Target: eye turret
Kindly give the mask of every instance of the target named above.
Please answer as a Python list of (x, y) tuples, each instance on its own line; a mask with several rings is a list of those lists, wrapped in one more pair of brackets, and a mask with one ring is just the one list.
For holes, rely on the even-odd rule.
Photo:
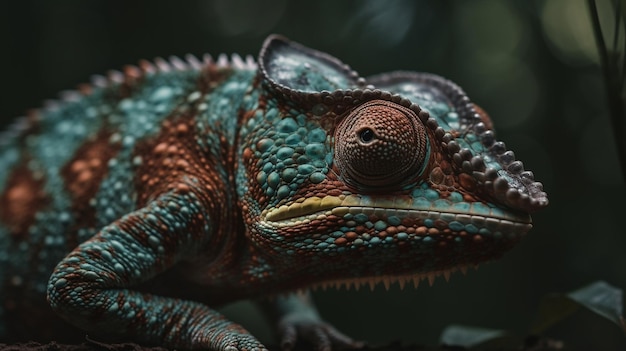
[(393, 188), (403, 185), (416, 178), (424, 168), (428, 151), (427, 144), (427, 136), (424, 126), (413, 111), (397, 104), (381, 100), (375, 100), (366, 103), (356, 108), (339, 123), (335, 132), (335, 159), (337, 170), (342, 180), (351, 185), (361, 188)]

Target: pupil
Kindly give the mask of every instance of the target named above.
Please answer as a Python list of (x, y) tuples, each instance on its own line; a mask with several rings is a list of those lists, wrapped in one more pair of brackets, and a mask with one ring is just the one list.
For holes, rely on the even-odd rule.
[(374, 137), (374, 132), (370, 129), (369, 128), (362, 130), (360, 133), (360, 137), (361, 141), (366, 143), (372, 141)]

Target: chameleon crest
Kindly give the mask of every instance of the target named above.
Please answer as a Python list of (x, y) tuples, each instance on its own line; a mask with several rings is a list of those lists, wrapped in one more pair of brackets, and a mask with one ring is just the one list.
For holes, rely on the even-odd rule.
[[(244, 329), (208, 307), (242, 299), (287, 294), (263, 303), (272, 313), (283, 349), (292, 350), (299, 337), (321, 348), (361, 346), (320, 319), (305, 289), (312, 286), (371, 284), (428, 280), (499, 256), (522, 238), (531, 227), (530, 213), (548, 204), (543, 188), (494, 134), (489, 117), (455, 84), (434, 74), (395, 72), (363, 78), (336, 58), (277, 36), (267, 38), (257, 60), (227, 56), (146, 61), (99, 78), (64, 97), (62, 101), (35, 112), (2, 137), (0, 155), (0, 269), (0, 334), (4, 340), (42, 338), (81, 337), (80, 329), (90, 333), (184, 349), (237, 350), (264, 350), (264, 346)], [(54, 322), (55, 314), (79, 329)]]

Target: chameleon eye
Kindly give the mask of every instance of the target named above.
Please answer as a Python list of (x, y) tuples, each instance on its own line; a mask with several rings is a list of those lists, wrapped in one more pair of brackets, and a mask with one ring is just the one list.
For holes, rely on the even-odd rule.
[(374, 138), (374, 132), (369, 128), (365, 128), (358, 133), (359, 135), (359, 139), (360, 139), (362, 143), (370, 143)]
[(427, 152), (427, 137), (425, 129), (413, 111), (399, 105), (387, 101), (375, 100), (366, 103), (356, 108), (338, 124), (335, 133), (335, 160), (337, 172), (345, 183), (358, 187), (396, 187), (416, 178), (423, 168)]

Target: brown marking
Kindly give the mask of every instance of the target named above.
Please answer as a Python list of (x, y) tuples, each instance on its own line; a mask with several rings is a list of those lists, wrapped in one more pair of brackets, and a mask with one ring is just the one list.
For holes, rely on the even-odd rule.
[[(196, 142), (197, 132), (193, 115), (188, 113), (163, 121), (160, 134), (155, 137), (137, 144), (134, 153), (141, 158), (141, 163), (136, 169), (135, 182), (138, 195), (137, 200), (139, 206), (143, 206), (149, 201), (159, 195), (173, 190), (179, 192), (184, 189), (198, 193), (204, 196), (211, 196), (211, 208), (218, 214), (219, 205), (213, 195), (217, 195), (226, 191), (226, 183), (215, 170), (226, 160), (230, 147), (226, 141), (220, 140), (220, 155), (213, 155)], [(182, 181), (186, 178), (192, 178), (198, 181), (190, 183)], [(224, 195), (220, 198), (224, 200)]]
[[(74, 214), (76, 219), (74, 225), (70, 230), (70, 233), (75, 233), (80, 228), (88, 228), (96, 226), (96, 212), (94, 207), (89, 204), (90, 200), (96, 196), (102, 181), (108, 172), (107, 162), (116, 155), (120, 148), (120, 143), (113, 144), (109, 141), (112, 134), (110, 130), (102, 129), (95, 135), (80, 146), (73, 155), (72, 159), (61, 168), (60, 173), (65, 182), (65, 186), (71, 197), (72, 201), (71, 209)], [(77, 244), (75, 236), (68, 236), (68, 244), (71, 249)]]
[[(234, 247), (243, 244), (239, 241), (245, 238), (240, 228), (234, 229), (241, 213), (234, 202), (229, 202), (229, 196), (233, 191), (230, 179), (223, 178), (220, 168), (233, 169), (232, 160), (229, 156), (233, 152), (230, 144), (224, 137), (211, 141), (213, 145), (208, 149), (196, 139), (200, 136), (217, 135), (215, 130), (198, 130), (195, 119), (196, 111), (190, 110), (184, 112), (175, 112), (166, 120), (162, 122), (159, 134), (135, 144), (134, 155), (141, 157), (141, 161), (136, 168), (134, 179), (137, 196), (137, 206), (142, 207), (158, 199), (161, 194), (179, 194), (192, 193), (197, 197), (205, 212), (185, 223), (186, 231), (195, 235), (199, 250), (206, 250), (203, 256), (220, 261), (219, 265), (210, 265), (205, 261), (193, 263), (204, 267), (184, 271), (191, 281), (207, 281), (207, 276), (214, 280), (227, 279), (224, 268), (233, 264), (241, 252)], [(208, 219), (211, 223), (213, 232), (207, 238), (203, 228)], [(167, 234), (174, 229), (162, 226), (154, 228), (168, 237), (173, 237)], [(148, 245), (147, 239), (137, 232), (137, 240)], [(163, 242), (166, 252), (176, 242)]]
[(28, 159), (24, 159), (22, 163), (13, 168), (8, 178), (4, 192), (0, 194), (0, 220), (9, 228), (12, 238), (22, 240), (28, 236), (28, 229), (34, 222), (36, 213), (40, 211), (47, 206), (49, 202), (49, 198), (44, 189), (45, 180), (41, 174), (34, 173), (27, 167)]
[(198, 82), (198, 87), (201, 93), (205, 95), (211, 92), (217, 87), (233, 73), (233, 69), (229, 67), (218, 67), (216, 64), (212, 63), (203, 67), (200, 78)]
[[(190, 184), (181, 184), (181, 179), (185, 176), (192, 176), (204, 181), (202, 186), (207, 193), (219, 189), (220, 180), (213, 170), (217, 165), (218, 160), (205, 153), (195, 139), (195, 121), (191, 115), (184, 115), (177, 118), (165, 120), (162, 124), (160, 135), (137, 144), (134, 153), (142, 158), (141, 165), (137, 167), (136, 180), (136, 188), (138, 192), (138, 205), (142, 206), (150, 199), (169, 190), (181, 190), (181, 186), (189, 188)], [(226, 145), (222, 145), (223, 150)]]

